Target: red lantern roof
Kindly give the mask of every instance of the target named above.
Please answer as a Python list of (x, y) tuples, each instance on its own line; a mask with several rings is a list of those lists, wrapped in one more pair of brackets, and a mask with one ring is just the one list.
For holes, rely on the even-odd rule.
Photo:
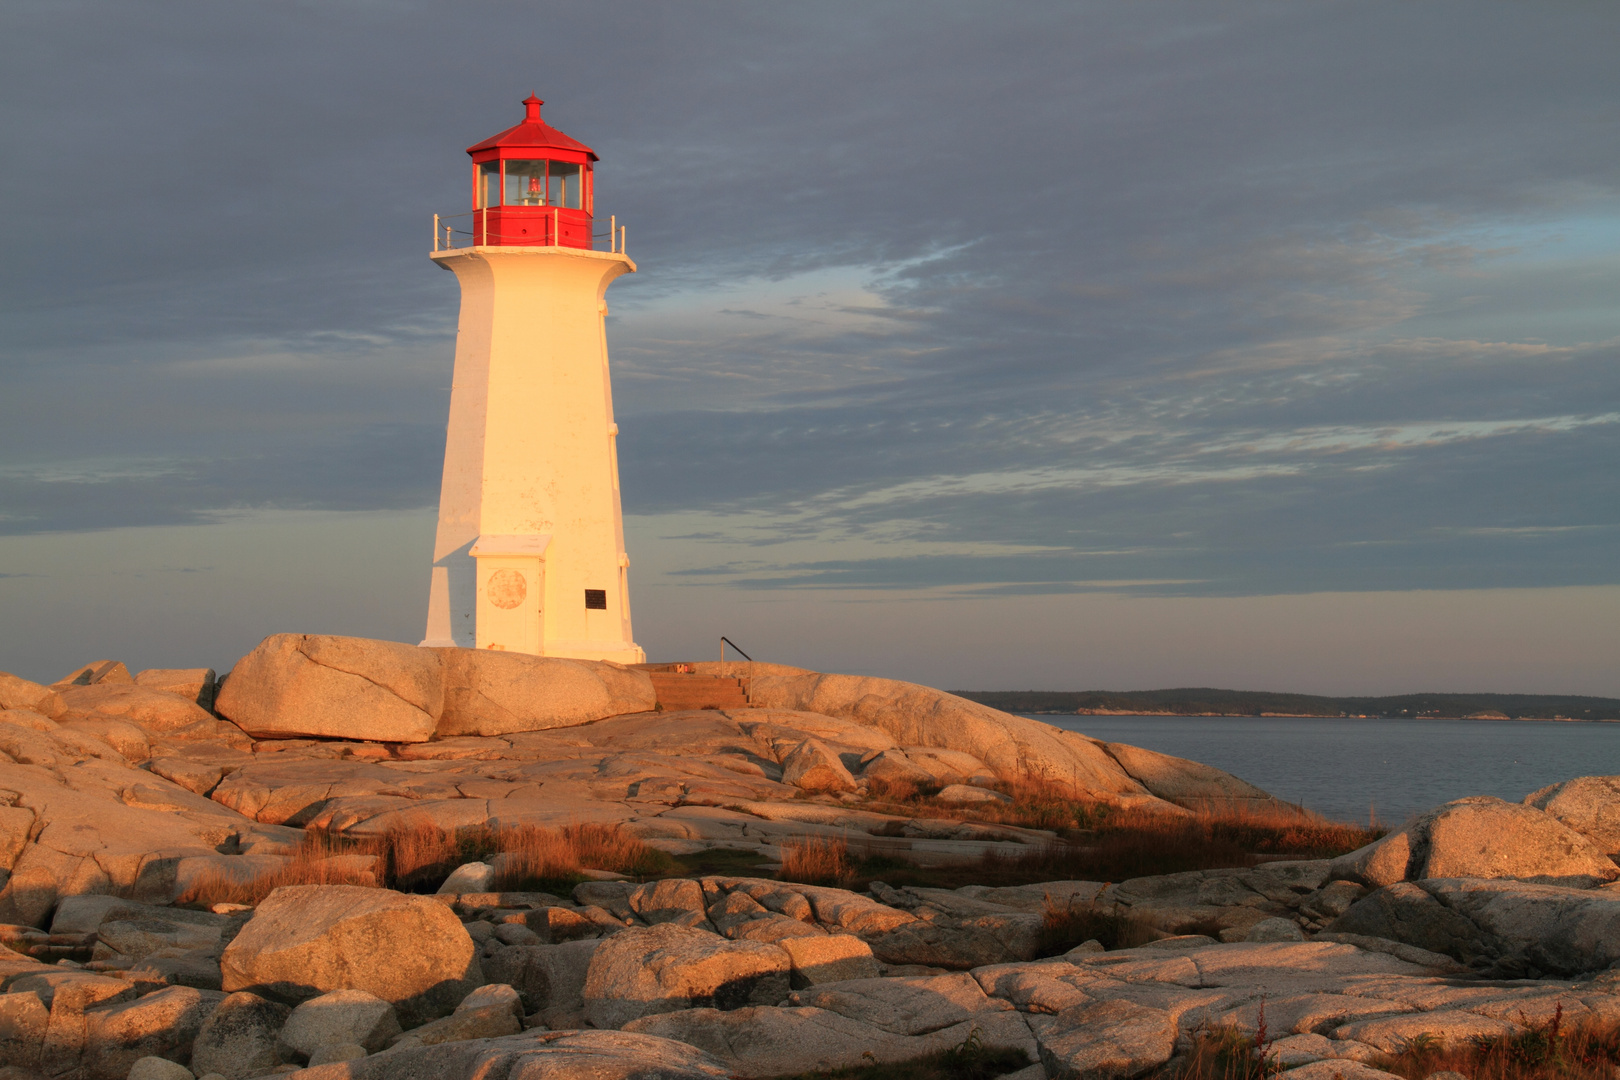
[(541, 121), (540, 111), (543, 101), (532, 94), (523, 101), (526, 111), (524, 122), (467, 148), (469, 155), (504, 148), (544, 149), (562, 149), (585, 154), (592, 161), (598, 160), (597, 155), (587, 146)]

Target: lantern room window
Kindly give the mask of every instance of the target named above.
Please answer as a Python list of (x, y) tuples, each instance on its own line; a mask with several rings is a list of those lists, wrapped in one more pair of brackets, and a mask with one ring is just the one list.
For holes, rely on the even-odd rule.
[(547, 162), (542, 160), (509, 160), (505, 163), (505, 182), (503, 204), (510, 206), (542, 206), (549, 205), (547, 198)]
[(582, 166), (576, 163), (538, 159), (482, 162), (478, 167), (478, 208), (500, 206), (585, 208)]
[(578, 209), (582, 207), (581, 165), (553, 160), (549, 163), (550, 183), (550, 199), (552, 205)]
[(500, 205), (500, 161), (491, 161), (478, 164), (477, 193), (477, 208)]

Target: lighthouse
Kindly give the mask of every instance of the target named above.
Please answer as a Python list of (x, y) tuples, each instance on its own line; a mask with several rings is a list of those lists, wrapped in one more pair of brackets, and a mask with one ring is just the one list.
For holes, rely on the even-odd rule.
[(594, 151), (541, 120), (542, 100), (530, 95), (522, 122), (467, 149), (472, 161), (472, 209), (467, 213), (435, 219), (433, 262), (457, 275), (461, 301), (424, 646), (454, 646), (626, 663), (646, 660), (633, 639), (605, 323), (607, 287), (636, 266), (623, 252), (623, 229), (595, 230)]

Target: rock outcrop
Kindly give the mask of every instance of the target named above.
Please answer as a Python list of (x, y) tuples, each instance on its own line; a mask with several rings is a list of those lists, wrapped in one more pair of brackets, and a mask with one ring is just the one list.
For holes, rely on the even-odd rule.
[(1620, 855), (1620, 776), (1587, 776), (1569, 780), (1540, 789), (1525, 798), (1524, 805), (1546, 812), (1568, 827), (1592, 840), (1599, 849), (1612, 856)]
[(1512, 804), (1489, 796), (1474, 796), (1450, 802), (1417, 817), (1400, 830), (1333, 861), (1331, 876), (1377, 888), (1397, 882), (1446, 877), (1509, 878), (1546, 884), (1589, 886), (1619, 879), (1620, 870), (1599, 845), (1548, 813), (1529, 805)]
[(827, 715), (880, 729), (901, 746), (947, 749), (971, 754), (1004, 780), (1034, 780), (1055, 783), (1079, 792), (1125, 802), (1152, 798), (1097, 742), (1036, 721), (1018, 717), (927, 687), (887, 679), (808, 673), (755, 675), (751, 691), (755, 702), (770, 707)]
[(0, 868), (10, 872), (0, 891), (0, 922), (37, 926), (47, 918), (59, 897), (95, 893), (120, 893), (140, 901), (166, 903), (175, 897), (185, 876), (234, 857), (221, 852), (238, 851), (273, 832), (221, 805), (131, 764), (107, 742), (36, 713), (13, 710), (0, 713), (0, 793), (0, 851)]
[(1403, 882), (1385, 887), (1357, 902), (1327, 928), (1331, 934), (1353, 934), (1396, 941), (1455, 958), (1465, 964), (1504, 977), (1575, 976), (1604, 969), (1620, 961), (1620, 897), (1613, 889), (1578, 889), (1506, 880), (1459, 878)]
[(1154, 796), (1180, 806), (1192, 808), (1263, 808), (1277, 803), (1274, 797), (1257, 787), (1221, 770), (1185, 759), (1119, 743), (1102, 743), (1108, 754), (1115, 759), (1128, 775), (1140, 783)]

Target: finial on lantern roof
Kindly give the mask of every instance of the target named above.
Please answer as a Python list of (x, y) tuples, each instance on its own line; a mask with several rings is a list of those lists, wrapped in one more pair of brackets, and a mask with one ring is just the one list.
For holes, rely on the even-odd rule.
[(541, 106), (545, 103), (531, 91), (531, 95), (522, 102), (526, 108), (525, 123), (541, 123)]

